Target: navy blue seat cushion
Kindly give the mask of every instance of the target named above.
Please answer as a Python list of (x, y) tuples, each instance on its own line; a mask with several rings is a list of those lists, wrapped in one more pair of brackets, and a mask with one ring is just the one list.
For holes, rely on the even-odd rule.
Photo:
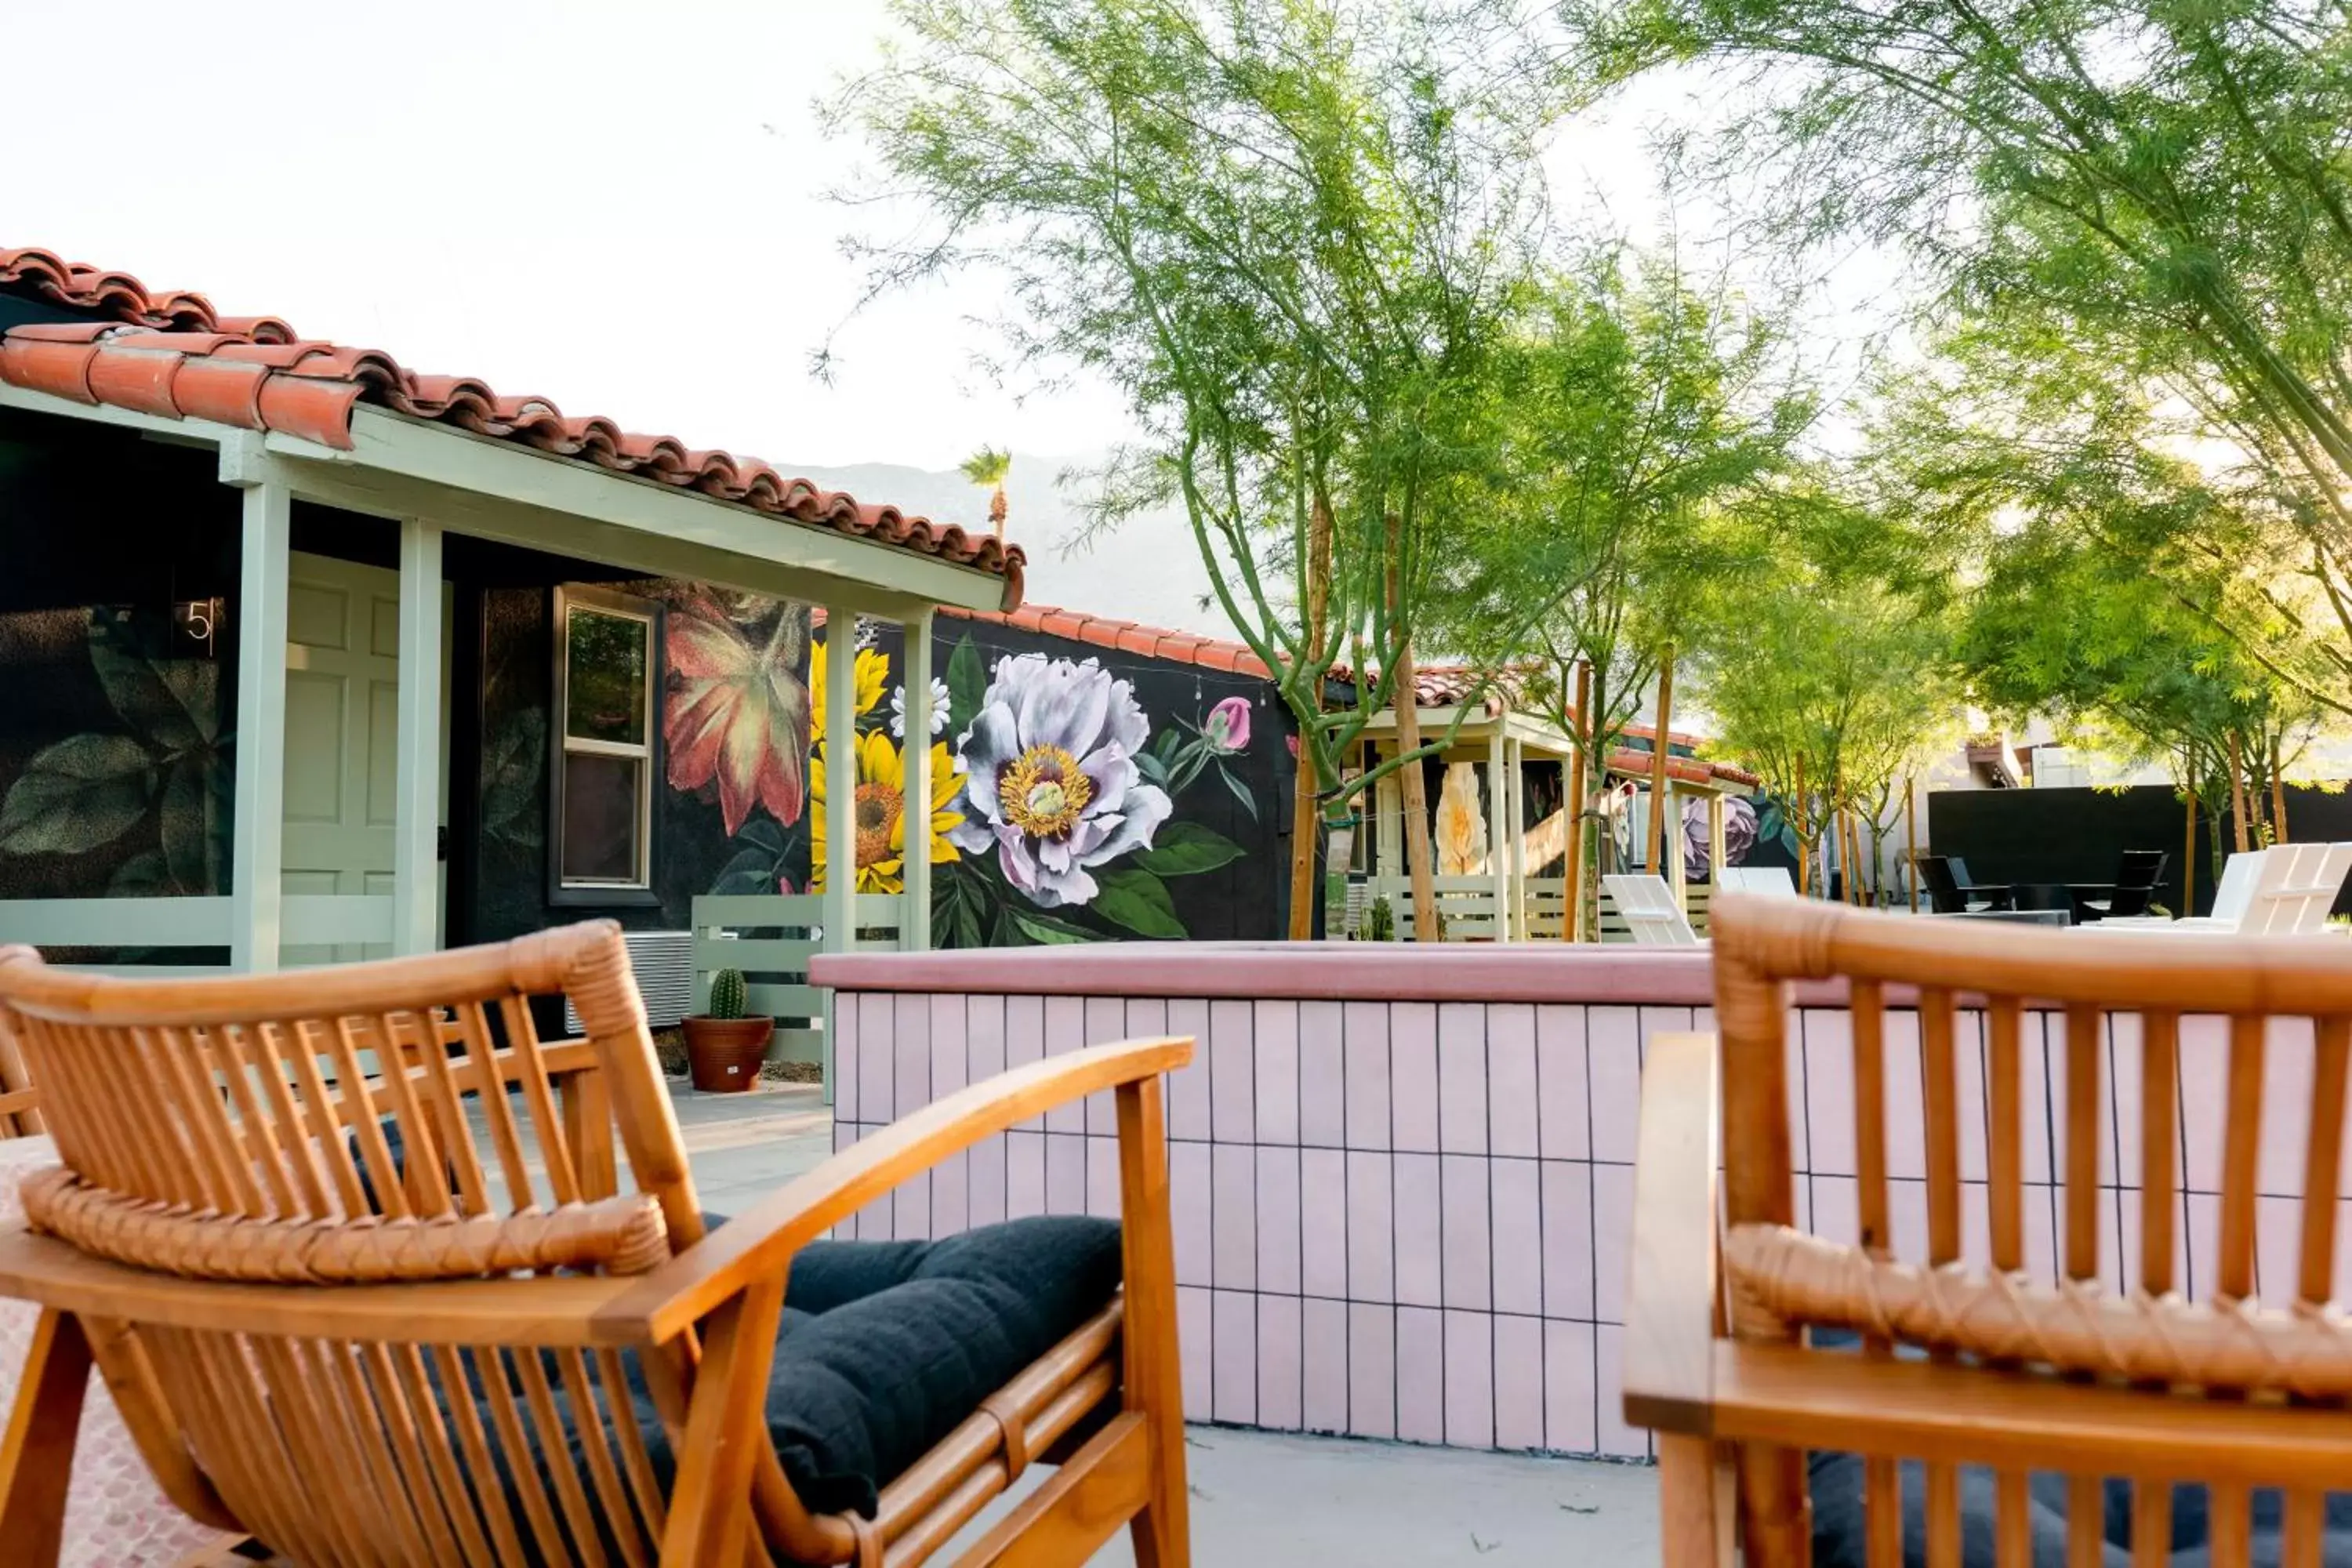
[[(1866, 1554), (1863, 1459), (1854, 1454), (1824, 1451), (1809, 1454), (1809, 1485), (1813, 1503), (1813, 1568), (1864, 1568)], [(2037, 1566), (2067, 1563), (2067, 1479), (2039, 1472), (2029, 1479), (2030, 1561)], [(1962, 1536), (1961, 1568), (1994, 1568), (1995, 1481), (1990, 1469), (1963, 1466), (1959, 1477)], [(2171, 1535), (2166, 1545), (2168, 1568), (2205, 1568), (2210, 1561), (2210, 1524), (2207, 1493), (2201, 1485), (2178, 1485), (2173, 1488)], [(2102, 1485), (2102, 1568), (2129, 1568), (2132, 1560), (2131, 1486), (2112, 1479)], [(1925, 1568), (1925, 1467), (1908, 1461), (1901, 1466), (1903, 1561), (1906, 1568)], [(2252, 1564), (2273, 1568), (2282, 1560), (2283, 1499), (2274, 1489), (2255, 1489), (2252, 1502)], [(2352, 1568), (2352, 1494), (2332, 1493), (2326, 1499), (2323, 1561), (2332, 1568)], [(1842, 1348), (1858, 1343), (1857, 1335), (1817, 1329), (1811, 1337), (1818, 1348)]]
[(879, 1490), (919, 1458), (993, 1394), (1107, 1305), (1121, 1281), (1120, 1230), (1115, 1221), (1057, 1215), (1012, 1221), (932, 1242), (814, 1243), (793, 1262), (765, 1408), (770, 1437), (797, 1493), (813, 1511), (875, 1513)]
[[(1808, 1457), (1813, 1513), (1813, 1568), (1864, 1568), (1866, 1559), (1863, 1500), (1863, 1459), (1848, 1453), (1817, 1452)], [(2067, 1563), (2066, 1479), (2036, 1473), (2029, 1479), (2030, 1561), (2037, 1565)], [(1986, 1469), (1965, 1466), (1960, 1472), (1962, 1568), (1995, 1568), (1993, 1476)], [(2179, 1485), (2173, 1488), (2172, 1527), (2164, 1559), (2169, 1568), (2206, 1568), (2210, 1557), (2207, 1494), (2201, 1486)], [(2103, 1483), (2102, 1568), (2128, 1568), (2132, 1561), (2131, 1489), (2126, 1481), (2109, 1480)], [(2259, 1568), (2272, 1568), (2281, 1562), (2283, 1499), (2276, 1489), (2262, 1489), (2252, 1493), (2252, 1562)], [(1924, 1467), (1908, 1461), (1902, 1466), (1903, 1561), (1906, 1568), (1925, 1568)], [(2326, 1501), (2323, 1562), (2334, 1568), (2352, 1565), (2352, 1495), (2330, 1493)]]
[[(797, 1255), (791, 1268), (765, 1405), (770, 1437), (796, 1493), (815, 1512), (876, 1512), (879, 1491), (1010, 1381), (1104, 1307), (1121, 1283), (1120, 1229), (1115, 1221), (1073, 1216), (1022, 1218), (934, 1241), (813, 1243)], [(633, 1411), (665, 1489), (676, 1468), (667, 1438), (634, 1356), (624, 1356)], [(405, 1156), (395, 1124), (384, 1120), (394, 1182), (405, 1175)], [(352, 1146), (371, 1205), (377, 1200), (373, 1176), (354, 1136)], [(553, 1394), (567, 1433), (575, 1418), (560, 1384)], [(504, 1485), (513, 1486), (503, 1451), (495, 1454)], [(711, 1229), (727, 1224), (725, 1215), (703, 1215)], [(546, 1475), (532, 1436), (532, 1464)]]

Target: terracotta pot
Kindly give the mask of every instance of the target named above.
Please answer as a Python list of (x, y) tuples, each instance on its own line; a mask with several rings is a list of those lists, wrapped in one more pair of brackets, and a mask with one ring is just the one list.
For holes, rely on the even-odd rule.
[(749, 1090), (756, 1080), (773, 1030), (773, 1019), (765, 1016), (737, 1019), (724, 1019), (695, 1015), (683, 1020), (692, 1084), (696, 1089), (708, 1092), (732, 1092)]

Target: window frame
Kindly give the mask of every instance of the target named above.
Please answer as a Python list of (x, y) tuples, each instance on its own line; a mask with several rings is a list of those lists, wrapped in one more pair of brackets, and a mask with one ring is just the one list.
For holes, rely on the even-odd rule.
[[(548, 798), (547, 897), (551, 906), (654, 906), (661, 902), (654, 889), (656, 854), (653, 837), (655, 797), (662, 767), (661, 712), (663, 611), (657, 601), (597, 585), (566, 583), (551, 589), (552, 700), (549, 735), (551, 763)], [(646, 625), (645, 742), (641, 745), (572, 737), (568, 733), (571, 668), (570, 619), (575, 607)], [(642, 763), (637, 807), (636, 879), (628, 881), (573, 880), (564, 876), (564, 807), (569, 758), (574, 754), (627, 758)]]

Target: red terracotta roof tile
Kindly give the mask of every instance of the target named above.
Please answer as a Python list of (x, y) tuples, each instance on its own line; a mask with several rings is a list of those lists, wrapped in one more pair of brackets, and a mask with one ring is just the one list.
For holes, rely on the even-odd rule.
[(982, 532), (905, 513), (784, 475), (758, 458), (689, 449), (675, 438), (626, 433), (607, 419), (568, 417), (545, 397), (503, 397), (478, 379), (415, 373), (384, 353), (303, 339), (284, 321), (268, 317), (221, 318), (201, 294), (151, 292), (133, 277), (67, 262), (47, 250), (0, 248), (0, 283), (107, 317), (107, 321), (19, 326), (0, 336), (0, 381), (90, 405), (106, 405), (166, 418), (199, 418), (247, 429), (277, 431), (349, 450), (353, 408), (362, 402), (702, 493), (770, 515), (879, 542), (1002, 576), (1006, 607), (1021, 604), (1026, 553)]

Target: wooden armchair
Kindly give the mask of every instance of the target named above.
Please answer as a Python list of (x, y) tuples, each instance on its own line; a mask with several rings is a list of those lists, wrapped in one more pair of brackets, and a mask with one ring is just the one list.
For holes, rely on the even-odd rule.
[[(164, 1491), (187, 1513), (299, 1564), (802, 1564), (910, 1565), (929, 1560), (1037, 1456), (1061, 1466), (959, 1563), (1078, 1563), (1128, 1525), (1142, 1568), (1190, 1563), (1160, 1077), (1191, 1059), (1189, 1039), (1105, 1045), (1034, 1063), (931, 1105), (708, 1232), (617, 928), (600, 921), (473, 950), (274, 976), (133, 983), (51, 971), (28, 949), (0, 950), (0, 995), (64, 1165), (25, 1184), (28, 1227), (0, 1230), (0, 1292), (40, 1304), (40, 1330), (0, 1453), (0, 1540), (9, 1564), (52, 1564), (83, 1392), (95, 1360)], [(789, 1271), (797, 1252), (906, 1178), (1053, 1105), (1115, 1090), (1120, 1143), (1124, 1285), (1096, 1314), (883, 1488), (874, 1517), (803, 1507), (771, 1440), (763, 1410)], [(527, 998), (567, 993), (586, 1037), (541, 1043)], [(665, 1486), (650, 1449), (676, 1458)]]
[[(1735, 1538), (1757, 1568), (1808, 1563), (1816, 1541), (1808, 1455), (1859, 1455), (1859, 1559), (1874, 1565), (1967, 1562), (2172, 1563), (2176, 1506), (2206, 1510), (2205, 1562), (2245, 1568), (2258, 1517), (2289, 1564), (2316, 1564), (2347, 1544), (2323, 1494), (2352, 1479), (2352, 1324), (2331, 1311), (2352, 1012), (2352, 966), (2328, 941), (2119, 937), (2073, 942), (1998, 926), (1905, 921), (1827, 906), (1726, 897), (1711, 912), (1720, 1035), (1654, 1037), (1645, 1062), (1623, 1374), (1626, 1419), (1657, 1431), (1670, 1564), (1728, 1563)], [(1842, 979), (1850, 990), (1851, 1052), (1811, 1049), (1808, 1070), (1851, 1072), (1855, 1236), (1802, 1228), (1792, 1181), (1790, 984)], [(2226, 1105), (2218, 1107), (2218, 1195), (2182, 1203), (2184, 1014), (2226, 1017)], [(1892, 1231), (1888, 1084), (1912, 1080), (1913, 1057), (1924, 1115), (1924, 1237)], [(2061, 1283), (2029, 1277), (2028, 1145), (2051, 1128), (2047, 1200)], [(2266, 1259), (2294, 1283), (2291, 1310), (2254, 1303), (2259, 1184), (2293, 1256)], [(2127, 1290), (2101, 1244), (2101, 1221), (2119, 1226), (2116, 1179), (2140, 1188)], [(2271, 1136), (2301, 1141), (2290, 1159), (2264, 1158), (2267, 1070), (2310, 1085)], [(2204, 1287), (2190, 1300), (2175, 1272), (2184, 1206), (2213, 1226), (2189, 1237)], [(1824, 1126), (1817, 1094), (1808, 1136), (1814, 1151), (1847, 1130)], [(1963, 1086), (1981, 1082), (1981, 1113), (1963, 1136)], [(1889, 1010), (1915, 1008), (1918, 1028), (1890, 1042)], [(2303, 1174), (2299, 1199), (2278, 1197), (2287, 1169)]]

